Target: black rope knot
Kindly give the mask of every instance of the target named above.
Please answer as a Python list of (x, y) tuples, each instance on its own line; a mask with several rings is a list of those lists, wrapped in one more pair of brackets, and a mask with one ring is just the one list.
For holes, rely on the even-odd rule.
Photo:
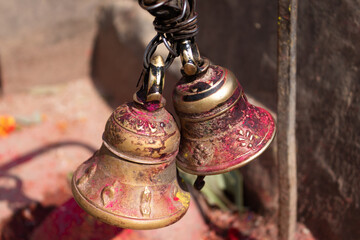
[(197, 19), (197, 14), (195, 11), (195, 0), (139, 0), (139, 5), (146, 10), (156, 18), (153, 23), (156, 31), (161, 35), (165, 36), (170, 43), (174, 43), (175, 41), (179, 41), (192, 38), (196, 36), (198, 32)]

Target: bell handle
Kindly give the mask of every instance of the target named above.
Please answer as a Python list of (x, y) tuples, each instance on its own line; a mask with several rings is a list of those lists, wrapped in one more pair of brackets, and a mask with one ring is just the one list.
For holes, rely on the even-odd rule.
[(209, 65), (209, 60), (200, 56), (200, 53), (197, 45), (194, 41), (190, 40), (184, 40), (180, 43), (179, 48), (181, 60), (183, 66), (181, 70), (183, 74), (184, 75), (188, 76), (192, 76), (200, 74), (204, 72), (208, 69)]
[(165, 63), (163, 57), (158, 55), (154, 55), (151, 59), (148, 69), (145, 69), (146, 72), (143, 76), (144, 79), (143, 84), (139, 91), (136, 92), (133, 97), (134, 101), (142, 105), (152, 102), (157, 102), (161, 104), (163, 101), (162, 93), (163, 91), (165, 80)]
[(161, 56), (157, 55), (157, 56), (152, 57), (149, 68), (148, 76), (147, 89), (146, 102), (149, 102), (156, 101), (160, 102), (162, 98), (162, 94), (164, 86), (165, 74), (165, 65), (164, 60)]

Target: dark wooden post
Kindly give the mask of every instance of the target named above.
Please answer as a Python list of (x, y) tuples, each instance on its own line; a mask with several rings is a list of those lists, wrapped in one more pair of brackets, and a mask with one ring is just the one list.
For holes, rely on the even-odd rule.
[(296, 109), (296, 45), (297, 13), (297, 0), (279, 0), (278, 3), (278, 109), (277, 117), (278, 121), (278, 155), (279, 187), (279, 240), (292, 240), (295, 236), (297, 213), (297, 183), (296, 174), (296, 144), (295, 131)]

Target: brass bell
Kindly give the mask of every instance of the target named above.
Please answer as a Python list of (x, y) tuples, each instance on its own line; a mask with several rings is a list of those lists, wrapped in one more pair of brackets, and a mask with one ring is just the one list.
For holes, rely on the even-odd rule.
[[(177, 83), (173, 95), (174, 106), (181, 122), (181, 141), (177, 164), (185, 172), (201, 176), (224, 173), (245, 165), (257, 157), (269, 146), (275, 135), (275, 121), (269, 112), (249, 103), (241, 86), (232, 72), (223, 67), (212, 65), (206, 60), (200, 60), (196, 44), (185, 40), (180, 47), (180, 51), (184, 68), (183, 73), (184, 77)], [(194, 72), (194, 67), (189, 67), (189, 63), (199, 67)]]
[(189, 206), (190, 196), (183, 181), (177, 174), (175, 158), (178, 152), (180, 134), (177, 125), (172, 116), (163, 106), (165, 101), (161, 94), (164, 81), (164, 62), (161, 56), (152, 57), (150, 66), (145, 77), (144, 85), (134, 96), (134, 102), (126, 103), (118, 107), (112, 114), (107, 122), (103, 136), (103, 145), (92, 157), (81, 165), (73, 175), (72, 184), (72, 189), (75, 200), (85, 211), (106, 223), (124, 228), (141, 229), (150, 229), (163, 227), (178, 221), (186, 212)]

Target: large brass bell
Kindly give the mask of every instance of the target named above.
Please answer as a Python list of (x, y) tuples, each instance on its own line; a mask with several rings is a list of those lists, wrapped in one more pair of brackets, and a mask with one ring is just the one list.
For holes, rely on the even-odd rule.
[(161, 56), (152, 57), (150, 67), (146, 74), (143, 87), (134, 96), (134, 102), (123, 104), (114, 111), (107, 122), (103, 136), (103, 145), (92, 157), (81, 165), (73, 175), (72, 186), (73, 195), (78, 204), (87, 212), (104, 222), (124, 228), (141, 229), (150, 229), (164, 227), (177, 221), (185, 214), (189, 206), (190, 194), (186, 191), (186, 187), (177, 174), (175, 159), (178, 152), (180, 134), (176, 123), (171, 114), (164, 109), (165, 101), (161, 95), (164, 79), (164, 62)]
[(177, 84), (173, 94), (174, 107), (181, 121), (181, 141), (177, 164), (184, 172), (202, 176), (227, 172), (244, 165), (257, 157), (269, 146), (275, 135), (275, 121), (269, 112), (249, 103), (241, 86), (232, 72), (225, 68), (210, 64), (205, 60), (200, 59), (197, 50), (197, 46), (189, 41), (184, 41), (180, 47), (183, 65), (183, 77)]

